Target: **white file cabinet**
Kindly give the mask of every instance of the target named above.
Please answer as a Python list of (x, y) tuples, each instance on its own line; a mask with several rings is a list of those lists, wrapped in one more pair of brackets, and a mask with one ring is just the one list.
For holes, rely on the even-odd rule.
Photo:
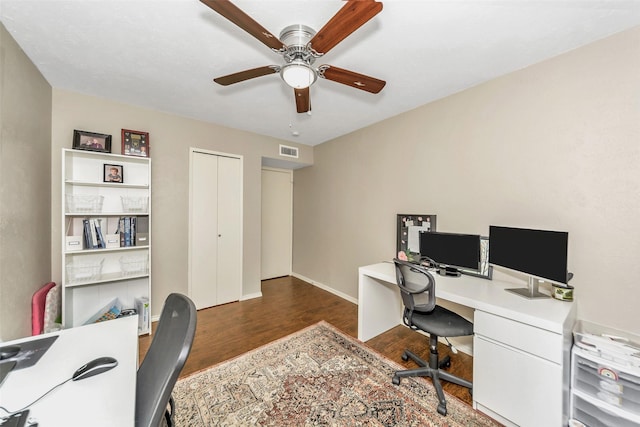
[[(524, 427), (559, 426), (566, 424), (568, 416), (568, 387), (564, 387), (566, 374), (568, 384), (569, 368), (569, 360), (571, 335), (536, 327), (481, 311), (477, 309), (474, 316), (474, 407), (509, 426), (515, 425)], [(567, 318), (568, 332), (573, 328), (572, 318)]]
[(640, 341), (628, 340), (628, 335), (619, 331), (606, 330), (592, 324), (585, 327), (584, 321), (575, 335), (575, 343), (572, 350), (571, 413), (570, 426), (575, 427), (587, 426), (592, 427), (640, 427), (640, 348), (636, 346)]

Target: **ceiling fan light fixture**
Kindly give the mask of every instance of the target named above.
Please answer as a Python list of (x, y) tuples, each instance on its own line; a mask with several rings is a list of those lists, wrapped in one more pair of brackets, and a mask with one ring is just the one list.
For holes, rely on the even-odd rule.
[(294, 61), (281, 67), (281, 77), (289, 86), (295, 89), (302, 89), (310, 86), (317, 80), (317, 74), (308, 64), (302, 61)]

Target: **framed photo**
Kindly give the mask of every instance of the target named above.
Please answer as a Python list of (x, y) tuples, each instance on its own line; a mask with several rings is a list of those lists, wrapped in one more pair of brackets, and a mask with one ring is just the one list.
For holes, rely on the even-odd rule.
[(74, 130), (73, 144), (71, 148), (75, 149), (111, 153), (111, 135), (97, 133), (79, 130)]
[(132, 130), (122, 129), (122, 149), (121, 154), (126, 155), (142, 157), (150, 157), (149, 133)]
[(396, 257), (399, 252), (404, 252), (410, 261), (419, 260), (420, 256), (419, 241), (419, 231), (436, 231), (436, 215), (432, 214), (397, 214), (397, 234)]
[(103, 182), (119, 183), (124, 183), (123, 172), (123, 166), (121, 165), (108, 164), (104, 164), (103, 169)]

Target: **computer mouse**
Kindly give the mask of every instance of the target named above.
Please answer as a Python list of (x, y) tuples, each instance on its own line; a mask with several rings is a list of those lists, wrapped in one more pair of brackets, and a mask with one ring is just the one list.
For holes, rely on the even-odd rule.
[(100, 357), (89, 362), (77, 369), (74, 373), (72, 377), (73, 381), (77, 381), (97, 375), (112, 369), (118, 365), (118, 363), (116, 359), (112, 357)]
[(20, 351), (20, 347), (18, 346), (9, 345), (9, 346), (0, 347), (0, 360), (3, 360), (8, 359), (17, 355)]

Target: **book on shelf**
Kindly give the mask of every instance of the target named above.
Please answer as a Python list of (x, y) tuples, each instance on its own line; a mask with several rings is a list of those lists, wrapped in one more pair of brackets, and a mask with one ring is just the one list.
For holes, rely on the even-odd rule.
[(99, 247), (96, 229), (96, 224), (95, 219), (91, 218), (92, 219), (89, 219), (90, 230), (90, 234), (91, 248), (95, 249)]
[(96, 235), (98, 243), (98, 247), (101, 248), (106, 248), (106, 242), (103, 234), (101, 225), (102, 219), (96, 219), (94, 223)]
[(125, 246), (124, 229), (124, 217), (121, 217), (119, 220), (118, 228), (118, 232), (120, 240), (120, 247), (124, 247)]
[(135, 240), (136, 232), (136, 217), (130, 217), (130, 223), (131, 221), (130, 230), (130, 239), (131, 243), (130, 246), (135, 246), (136, 244)]
[(125, 242), (124, 246), (127, 247), (132, 246), (131, 241), (131, 217), (124, 217), (124, 242)]
[(92, 249), (92, 242), (91, 237), (90, 224), (89, 219), (84, 219), (83, 222), (83, 233), (85, 249)]

